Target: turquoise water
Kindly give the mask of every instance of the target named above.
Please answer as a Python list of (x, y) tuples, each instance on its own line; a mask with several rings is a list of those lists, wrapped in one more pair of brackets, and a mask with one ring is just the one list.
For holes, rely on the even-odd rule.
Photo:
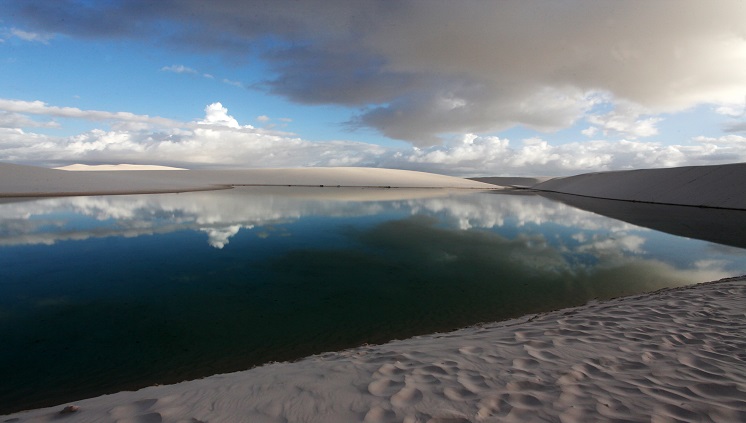
[(470, 192), (316, 188), (246, 188), (223, 191), (137, 196), (72, 197), (0, 203), (0, 413), (61, 402), (159, 383), (169, 383), (253, 367), (262, 363), (297, 359), (311, 354), (452, 329), (619, 296), (746, 273), (746, 250), (666, 234), (587, 212), (538, 196)]

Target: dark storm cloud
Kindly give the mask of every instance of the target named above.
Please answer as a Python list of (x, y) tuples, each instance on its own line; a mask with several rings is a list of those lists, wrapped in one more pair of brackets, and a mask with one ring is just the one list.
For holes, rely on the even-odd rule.
[(746, 1), (666, 1), (644, 2), (593, 1), (557, 2), (411, 1), (274, 1), (254, 2), (219, 0), (90, 2), (66, 0), (14, 2), (3, 6), (6, 15), (33, 30), (93, 38), (130, 37), (198, 51), (204, 54), (218, 53), (241, 60), (261, 56), (275, 74), (254, 86), (299, 102), (315, 104), (337, 104), (359, 107), (350, 124), (373, 127), (390, 137), (408, 140), (420, 145), (433, 145), (443, 133), (484, 132), (519, 125), (549, 131), (568, 127), (599, 102), (634, 104), (645, 114), (678, 111), (703, 103), (723, 104), (740, 101), (746, 89), (746, 25)]
[(404, 91), (413, 91), (424, 83), (411, 74), (385, 71), (383, 58), (357, 52), (339, 52), (316, 49), (312, 46), (300, 46), (266, 53), (263, 57), (272, 63), (279, 76), (260, 85), (272, 92), (292, 98), (297, 101), (310, 104), (342, 104), (352, 106), (363, 106), (373, 103), (378, 104), (404, 94)]

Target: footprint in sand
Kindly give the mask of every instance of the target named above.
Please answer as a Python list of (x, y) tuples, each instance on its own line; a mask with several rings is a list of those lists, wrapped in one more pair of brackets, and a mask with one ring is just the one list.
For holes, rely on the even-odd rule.
[(505, 416), (512, 410), (512, 406), (504, 399), (509, 395), (505, 394), (499, 397), (493, 397), (484, 399), (479, 402), (479, 409), (477, 413), (477, 418), (481, 421), (501, 421), (499, 420), (494, 420)]
[(391, 404), (398, 408), (410, 407), (420, 402), (423, 396), (420, 390), (412, 386), (406, 386), (398, 392), (391, 397)]
[(404, 381), (396, 381), (389, 378), (382, 378), (371, 382), (368, 386), (368, 392), (375, 396), (382, 397), (386, 397), (392, 395), (400, 390), (404, 385)]
[(367, 423), (390, 422), (396, 420), (396, 414), (391, 410), (384, 409), (380, 406), (374, 406), (367, 412), (364, 418), (364, 422)]
[(381, 375), (388, 376), (394, 376), (406, 373), (406, 370), (398, 367), (394, 364), (390, 363), (386, 363), (377, 370)]

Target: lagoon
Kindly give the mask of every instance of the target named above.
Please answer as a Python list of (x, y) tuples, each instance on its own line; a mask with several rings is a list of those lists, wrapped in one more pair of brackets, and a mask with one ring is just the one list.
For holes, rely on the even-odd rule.
[(230, 190), (166, 194), (53, 198), (0, 203), (0, 375), (0, 412), (50, 405), (79, 398), (244, 369), (272, 361), (294, 360), (312, 354), (425, 334), (582, 304), (591, 301), (721, 278), (746, 273), (746, 249), (669, 234), (579, 209), (565, 202), (530, 194), (429, 189), (424, 190), (336, 188), (243, 187)]

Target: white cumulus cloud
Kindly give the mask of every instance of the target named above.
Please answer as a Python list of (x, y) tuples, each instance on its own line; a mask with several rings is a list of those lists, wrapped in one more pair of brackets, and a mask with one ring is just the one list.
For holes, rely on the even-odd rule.
[(640, 106), (625, 102), (620, 102), (612, 111), (602, 114), (590, 114), (585, 118), (589, 123), (596, 126), (586, 131), (585, 135), (594, 136), (596, 128), (605, 136), (622, 136), (631, 139), (654, 136), (658, 134), (658, 130), (656, 124), (663, 120), (661, 117), (649, 116), (649, 112)]
[[(229, 115), (227, 109), (219, 102), (208, 105), (205, 109), (205, 119), (199, 122), (203, 124), (225, 126), (231, 128), (240, 128), (240, 126), (235, 118)], [(247, 125), (245, 128), (252, 129), (251, 125)]]
[[(698, 137), (687, 143), (671, 145), (633, 139), (576, 141), (554, 146), (540, 137), (521, 140), (467, 133), (441, 145), (424, 148), (415, 147), (395, 148), (360, 142), (340, 141), (309, 141), (290, 133), (259, 128), (239, 122), (220, 101), (205, 106), (203, 118), (185, 122), (122, 112), (90, 111), (73, 108), (51, 106), (47, 103), (0, 99), (0, 161), (60, 166), (75, 163), (99, 164), (106, 163), (160, 164), (186, 168), (243, 167), (367, 166), (419, 170), (461, 176), (555, 176), (594, 171), (723, 163), (746, 161), (746, 137), (734, 134), (720, 137)], [(53, 125), (49, 118), (60, 116), (101, 122), (101, 127), (69, 136), (57, 136), (35, 132), (35, 127)]]

